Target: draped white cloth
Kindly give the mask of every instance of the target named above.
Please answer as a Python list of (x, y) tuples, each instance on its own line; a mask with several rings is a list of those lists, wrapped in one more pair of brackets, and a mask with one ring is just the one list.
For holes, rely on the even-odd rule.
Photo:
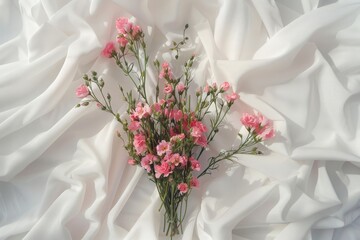
[[(162, 214), (158, 212), (160, 202), (153, 184), (148, 180), (144, 170), (127, 165), (128, 156), (115, 132), (121, 128), (112, 117), (92, 106), (74, 109), (79, 100), (73, 92), (82, 82), (82, 75), (96, 69), (105, 79), (107, 90), (118, 97), (117, 85), (132, 86), (111, 60), (99, 56), (103, 46), (116, 35), (114, 20), (122, 16), (133, 17), (145, 31), (151, 58), (169, 59), (168, 46), (171, 41), (180, 39), (184, 25), (189, 22), (190, 43), (186, 45), (181, 56), (186, 57), (195, 52), (198, 57), (194, 80), (196, 84), (228, 81), (240, 95), (240, 100), (226, 119), (226, 127), (207, 151), (208, 156), (223, 148), (229, 148), (236, 140), (236, 133), (241, 127), (239, 119), (242, 112), (256, 109), (274, 121), (277, 137), (266, 144), (265, 154), (261, 156), (240, 155), (236, 163), (225, 163), (211, 175), (201, 178), (201, 187), (191, 193), (183, 235), (177, 239), (224, 240), (260, 240), (264, 239), (287, 240), (351, 240), (360, 239), (360, 41), (360, 0), (200, 0), (196, 1), (186, 0), (56, 0), (1, 0), (0, 5), (0, 225), (0, 239), (57, 240), (76, 239), (166, 239), (162, 230)], [(148, 89), (154, 89), (154, 71), (150, 69)], [(120, 99), (115, 101), (116, 108), (122, 114), (126, 106)], [(171, 63), (176, 68), (182, 59)]]

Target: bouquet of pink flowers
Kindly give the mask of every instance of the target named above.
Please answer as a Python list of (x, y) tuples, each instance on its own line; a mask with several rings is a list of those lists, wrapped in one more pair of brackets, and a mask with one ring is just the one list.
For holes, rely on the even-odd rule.
[[(125, 92), (120, 85), (121, 95), (127, 103), (127, 118), (121, 119), (119, 113), (114, 112), (111, 101), (111, 95), (104, 93), (104, 80), (95, 72), (82, 78), (86, 82), (77, 88), (76, 95), (83, 100), (76, 107), (85, 106), (94, 101), (100, 109), (113, 115), (123, 128), (123, 133), (117, 135), (123, 140), (124, 146), (130, 157), (127, 163), (145, 168), (150, 180), (155, 184), (164, 209), (164, 232), (171, 237), (182, 232), (182, 223), (186, 214), (188, 198), (193, 188), (199, 188), (198, 179), (216, 169), (222, 160), (232, 160), (236, 154), (260, 154), (255, 145), (274, 136), (272, 122), (259, 113), (251, 114), (244, 113), (241, 120), (247, 131), (246, 137), (239, 133), (240, 141), (239, 145), (228, 150), (224, 150), (204, 161), (200, 160), (204, 151), (217, 134), (224, 119), (234, 103), (239, 97), (237, 93), (229, 92), (231, 87), (227, 81), (219, 86), (215, 83), (199, 89), (193, 94), (193, 100), (190, 95), (192, 80), (192, 69), (195, 59), (194, 55), (183, 63), (183, 73), (181, 77), (175, 77), (169, 63), (155, 60), (154, 65), (158, 72), (157, 87), (151, 93), (155, 101), (151, 102), (146, 88), (147, 72), (149, 65), (149, 57), (146, 50), (145, 35), (140, 26), (136, 25), (125, 18), (121, 18), (116, 21), (117, 34), (117, 43), (109, 42), (102, 52), (103, 56), (114, 60), (116, 64), (133, 83), (137, 93), (133, 95), (132, 91)], [(177, 60), (182, 47), (188, 39), (185, 35), (187, 24), (183, 34), (183, 39), (179, 42), (173, 42), (173, 46), (170, 50), (174, 52)], [(210, 126), (204, 124), (206, 118)], [(99, 92), (94, 91), (95, 87)]]

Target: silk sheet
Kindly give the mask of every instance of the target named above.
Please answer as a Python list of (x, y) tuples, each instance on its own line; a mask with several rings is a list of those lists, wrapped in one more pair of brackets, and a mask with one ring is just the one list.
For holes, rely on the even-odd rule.
[[(115, 133), (120, 127), (113, 118), (93, 107), (74, 109), (78, 101), (73, 91), (82, 81), (82, 75), (96, 69), (104, 78), (109, 91), (115, 94), (119, 82), (126, 87), (132, 86), (110, 60), (100, 57), (101, 48), (116, 35), (114, 20), (121, 16), (133, 17), (146, 31), (149, 51), (152, 57), (168, 60), (170, 56), (166, 53), (171, 41), (180, 39), (183, 27), (187, 22), (190, 26), (189, 35), (191, 40), (182, 53), (184, 57), (194, 53), (199, 57), (194, 77), (197, 84), (229, 81), (240, 96), (240, 100), (226, 120), (227, 126), (209, 148), (207, 154), (229, 147), (236, 141), (236, 131), (241, 128), (239, 119), (242, 112), (256, 109), (274, 121), (277, 132), (276, 138), (266, 144), (263, 157), (240, 155), (235, 163), (226, 163), (210, 176), (201, 179), (201, 189), (192, 192), (184, 225), (184, 234), (177, 239), (224, 240), (302, 240), (360, 240), (360, 104), (360, 2), (356, 0), (160, 0), (18, 0), (1, 0), (0, 6), (0, 239), (74, 240), (81, 239), (165, 239), (162, 230), (162, 216), (158, 211), (160, 203), (154, 187), (142, 170), (127, 165), (127, 155)], [(149, 88), (154, 88), (155, 71), (149, 70)], [(114, 102), (119, 112), (123, 114), (125, 106), (119, 99)]]

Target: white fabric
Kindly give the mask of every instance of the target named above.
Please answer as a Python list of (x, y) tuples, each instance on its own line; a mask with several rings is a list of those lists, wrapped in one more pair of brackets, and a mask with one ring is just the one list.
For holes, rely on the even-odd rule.
[[(223, 240), (260, 240), (264, 239), (287, 240), (351, 240), (360, 239), (360, 74), (360, 0), (266, 0), (170, 0), (112, 0), (1, 0), (0, 5), (0, 226), (0, 239), (60, 239), (165, 239), (162, 230), (162, 215), (158, 211), (160, 203), (153, 185), (148, 180), (143, 170), (127, 165), (127, 155), (115, 133), (120, 127), (112, 117), (93, 107), (74, 109), (78, 101), (74, 93), (75, 88), (82, 83), (82, 74), (96, 69), (104, 78), (109, 91), (116, 97), (118, 83), (130, 87), (126, 79), (110, 60), (100, 57), (101, 48), (115, 36), (114, 20), (121, 16), (133, 17), (147, 32), (148, 48), (153, 58), (168, 59), (167, 48), (170, 41), (180, 39), (184, 24), (189, 22), (191, 43), (187, 45), (182, 57), (195, 53), (199, 56), (195, 79), (197, 83), (229, 81), (242, 98), (226, 121), (230, 127), (221, 132), (207, 154), (231, 146), (235, 141), (235, 132), (240, 129), (240, 112), (256, 109), (275, 122), (277, 137), (268, 143), (263, 156), (239, 156), (236, 164), (226, 163), (210, 176), (201, 178), (201, 188), (192, 192), (184, 225), (184, 234), (177, 239)], [(115, 103), (120, 113), (124, 111), (124, 103), (118, 99)], [(150, 70), (148, 74), (151, 80), (155, 74)], [(155, 85), (150, 80), (149, 89)]]

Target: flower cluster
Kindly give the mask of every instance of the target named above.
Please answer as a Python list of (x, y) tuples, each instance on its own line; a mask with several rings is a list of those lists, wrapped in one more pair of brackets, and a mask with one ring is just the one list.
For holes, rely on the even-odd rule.
[(263, 140), (267, 140), (274, 137), (275, 134), (272, 122), (260, 113), (256, 112), (255, 114), (244, 113), (241, 119), (242, 124), (246, 127), (249, 132), (254, 132), (254, 133), (258, 138)]
[[(237, 93), (233, 92), (229, 83), (224, 81), (220, 86), (213, 83), (197, 90), (195, 94), (196, 98), (191, 100), (192, 69), (196, 56), (192, 56), (182, 64), (183, 68), (183, 73), (181, 77), (176, 77), (170, 62), (161, 63), (157, 60), (154, 61), (154, 67), (158, 72), (158, 82), (152, 100), (148, 98), (146, 85), (148, 62), (149, 58), (146, 49), (145, 37), (141, 28), (125, 18), (120, 18), (115, 22), (118, 33), (117, 42), (109, 42), (101, 52), (104, 57), (113, 58), (116, 64), (133, 83), (137, 93), (133, 95), (132, 91), (125, 92), (120, 85), (121, 94), (128, 105), (127, 118), (120, 118), (120, 114), (113, 110), (110, 94), (104, 94), (104, 80), (98, 76), (96, 72), (84, 76), (85, 83), (76, 88), (76, 95), (83, 100), (77, 106), (86, 106), (93, 101), (104, 111), (113, 115), (123, 128), (123, 133), (119, 134), (130, 157), (127, 162), (131, 165), (140, 166), (148, 173), (149, 179), (155, 183), (165, 211), (165, 223), (169, 224), (166, 233), (172, 236), (179, 233), (186, 211), (183, 207), (183, 202), (187, 200), (192, 189), (199, 187), (199, 178), (217, 168), (219, 163), (224, 160), (232, 160), (236, 154), (259, 154), (255, 145), (274, 136), (272, 122), (259, 113), (251, 114), (245, 113), (240, 120), (248, 131), (248, 135), (244, 140), (241, 134), (238, 135), (242, 140), (238, 147), (229, 150), (223, 151), (204, 162), (200, 160), (203, 152), (216, 136), (225, 117), (239, 97)], [(186, 25), (183, 38), (180, 43), (173, 42), (177, 60), (180, 50), (178, 46), (185, 44), (187, 39), (185, 35)], [(206, 118), (210, 121), (209, 127), (204, 123)], [(95, 93), (94, 88), (99, 89), (99, 94)]]

